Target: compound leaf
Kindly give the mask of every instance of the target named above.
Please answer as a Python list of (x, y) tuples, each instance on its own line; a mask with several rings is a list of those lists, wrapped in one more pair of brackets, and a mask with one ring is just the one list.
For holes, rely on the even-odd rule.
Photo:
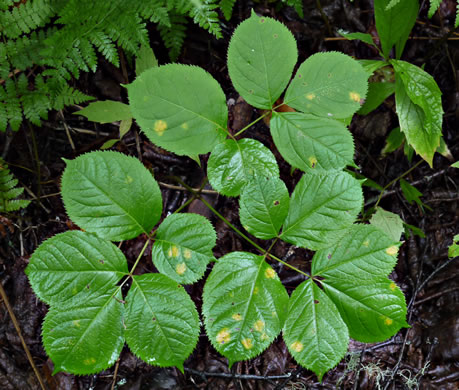
[(251, 17), (240, 24), (234, 33), (228, 48), (228, 71), (234, 87), (246, 101), (254, 107), (268, 109), (272, 108), (290, 80), (294, 66), (297, 61), (297, 51), (296, 42), (291, 32), (281, 23), (271, 18), (257, 16), (253, 10)]
[(335, 305), (328, 296), (310, 279), (305, 281), (296, 288), (290, 297), (288, 314), (283, 331), (284, 340), (291, 354), (299, 364), (315, 372), (320, 381), (325, 373), (336, 365), (343, 358), (348, 346), (349, 338), (348, 330)]
[(353, 223), (361, 208), (363, 201), (363, 196), (360, 182), (345, 172), (337, 171), (323, 173), (311, 171), (303, 175), (292, 194), (289, 212), (280, 238), (295, 245), (315, 250), (331, 245), (336, 238), (343, 234), (343, 229), (347, 228)]
[(42, 300), (50, 305), (57, 304), (61, 306), (68, 300), (85, 302), (96, 291), (104, 290), (108, 287), (115, 286), (128, 271), (126, 259), (121, 251), (113, 244), (98, 237), (93, 234), (80, 231), (67, 231), (50, 238), (41, 244), (33, 254), (25, 272), (28, 276), (32, 287), (36, 295)]
[(238, 196), (246, 183), (251, 180), (255, 173), (268, 177), (279, 177), (279, 169), (274, 156), (271, 151), (258, 141), (246, 138), (238, 141), (228, 140), (216, 146), (212, 152), (208, 161), (208, 178), (213, 188), (224, 195), (231, 196)]
[(162, 198), (158, 185), (152, 175), (142, 164), (138, 159), (112, 151), (96, 151), (79, 156), (73, 160), (66, 160), (67, 165), (62, 177), (62, 196), (65, 208), (70, 218), (86, 231), (96, 233), (99, 237), (114, 241), (124, 240), (133, 238), (142, 233), (148, 233), (159, 220), (162, 210)]
[(404, 230), (403, 222), (399, 215), (385, 210), (379, 207), (378, 207), (375, 212), (372, 216), (369, 223), (379, 229), (395, 241), (399, 241)]
[(52, 306), (46, 315), (43, 325), (43, 342), (47, 355), (52, 359), (55, 368), (53, 374), (61, 371), (81, 375), (97, 373), (111, 366), (117, 359), (124, 344), (122, 319), (124, 314), (124, 307), (121, 301), (122, 297), (118, 287), (114, 286), (103, 290), (95, 291), (83, 301), (75, 301), (75, 305), (67, 307), (63, 310), (58, 306)]
[(185, 214), (173, 214), (169, 216), (162, 222), (157, 231), (152, 251), (152, 258), (154, 263), (158, 270), (179, 283), (185, 284), (195, 282), (203, 276), (209, 262), (215, 260), (211, 249), (215, 246), (216, 240), (216, 234), (210, 222), (203, 216), (190, 213)]
[(288, 112), (284, 113), (275, 113), (270, 123), (272, 137), (277, 148), (286, 161), (290, 163), (293, 167), (306, 171), (313, 169), (323, 170), (340, 169), (344, 168), (346, 165), (353, 164), (354, 146), (352, 135), (346, 128), (344, 124), (335, 120), (324, 118), (319, 118), (315, 116), (296, 112)]
[(350, 117), (361, 107), (366, 95), (368, 74), (357, 61), (344, 54), (336, 52), (328, 52), (326, 53), (318, 53), (311, 56), (301, 65), (286, 92), (284, 103), (297, 110), (323, 117), (330, 117), (342, 119)]
[(264, 351), (281, 331), (287, 313), (288, 295), (274, 270), (265, 262), (263, 257), (244, 252), (234, 252), (224, 256), (218, 260), (206, 282), (203, 294), (203, 312), (206, 332), (212, 344), (217, 351), (229, 359), (230, 365), (237, 361), (250, 359)]
[(184, 289), (173, 280), (163, 274), (151, 274), (137, 275), (133, 276), (133, 283), (126, 297), (125, 335), (127, 344), (133, 353), (149, 364), (163, 367), (168, 366), (175, 366), (183, 372), (183, 363), (193, 350), (197, 343), (200, 329), (199, 318), (195, 305)]
[(284, 183), (280, 178), (256, 175), (242, 190), (240, 200), (240, 217), (241, 223), (245, 229), (256, 237), (263, 239), (269, 239), (277, 236), (288, 212), (290, 198), (288, 191)]
[(354, 224), (341, 239), (330, 247), (317, 251), (313, 257), (312, 274), (336, 281), (343, 280), (361, 281), (386, 276), (391, 272), (396, 263), (398, 250), (400, 243), (395, 241), (375, 227), (370, 225), (358, 224)]
[(76, 112), (75, 114), (85, 116), (89, 120), (94, 122), (105, 123), (109, 123), (117, 121), (132, 119), (132, 116), (129, 105), (117, 101), (109, 100), (105, 101), (99, 101), (91, 103), (88, 106), (81, 110)]
[(386, 278), (381, 278), (370, 280), (363, 280), (357, 283), (343, 279), (339, 280), (335, 279), (328, 281), (327, 279), (321, 282), (325, 292), (337, 307), (341, 316), (348, 327), (351, 338), (358, 341), (369, 343), (378, 342), (386, 340), (399, 331), (401, 327), (408, 327), (406, 320), (407, 309), (405, 299), (403, 294), (397, 285), (392, 281)]
[(127, 86), (131, 111), (138, 124), (152, 142), (161, 147), (176, 154), (194, 157), (211, 151), (213, 147), (226, 139), (227, 109), (225, 96), (219, 84), (209, 73), (198, 67), (179, 64), (168, 64), (145, 70), (133, 83)]

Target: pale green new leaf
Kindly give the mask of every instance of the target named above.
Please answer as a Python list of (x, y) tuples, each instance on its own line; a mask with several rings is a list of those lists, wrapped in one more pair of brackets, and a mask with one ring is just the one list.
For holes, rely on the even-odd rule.
[(397, 79), (395, 97), (397, 114), (399, 119), (400, 129), (405, 135), (407, 141), (422, 158), (432, 167), (434, 154), (440, 144), (441, 132), (436, 131), (435, 128), (431, 128), (432, 131), (428, 131), (425, 127), (427, 120), (425, 114), (420, 106), (413, 103), (406, 92), (404, 84)]
[(396, 284), (392, 281), (386, 278), (378, 278), (378, 279), (358, 281), (358, 283), (344, 279), (340, 280), (325, 280), (321, 282), (325, 292), (338, 309), (342, 318), (349, 329), (350, 337), (355, 340), (367, 343), (372, 343), (386, 340), (394, 335), (403, 327), (409, 327), (406, 321), (407, 308), (404, 295)]
[(338, 33), (345, 38), (349, 40), (359, 40), (367, 44), (376, 48), (378, 47), (374, 44), (373, 37), (372, 38), (371, 34), (358, 32), (350, 33), (346, 32), (343, 30), (338, 30)]
[(370, 220), (370, 224), (379, 229), (395, 241), (399, 241), (401, 237), (402, 232), (404, 231), (403, 222), (399, 215), (385, 210), (377, 206), (376, 212), (372, 216)]
[(392, 48), (395, 44), (396, 50), (396, 58), (400, 58), (407, 40), (416, 20), (418, 14), (419, 6), (418, 0), (405, 0), (401, 1), (389, 8), (390, 0), (374, 0), (375, 22), (378, 33), (380, 38), (382, 50), (387, 59)]
[(297, 51), (296, 42), (291, 32), (281, 23), (271, 18), (257, 16), (253, 10), (251, 17), (240, 24), (235, 31), (228, 48), (228, 71), (232, 82), (235, 88), (246, 101), (254, 107), (268, 109), (272, 108), (290, 80), (294, 66), (297, 61)]
[(288, 349), (298, 363), (316, 373), (320, 382), (325, 373), (339, 363), (347, 350), (349, 339), (349, 332), (335, 305), (327, 296), (310, 278), (298, 286), (290, 297), (288, 314), (283, 331), (283, 336)]
[(85, 116), (89, 120), (94, 122), (103, 123), (109, 123), (123, 120), (127, 120), (132, 118), (132, 114), (129, 105), (117, 101), (109, 100), (104, 101), (99, 101), (91, 103), (83, 109), (73, 114)]
[(377, 60), (357, 60), (358, 64), (359, 62), (363, 68), (368, 75), (369, 76), (373, 75), (374, 72), (381, 68), (388, 65), (385, 61)]
[(135, 67), (136, 75), (138, 76), (145, 71), (151, 68), (158, 66), (158, 62), (152, 48), (144, 44), (142, 44), (137, 54), (135, 63)]
[(63, 309), (58, 306), (52, 306), (45, 317), (42, 330), (43, 344), (47, 354), (53, 362), (54, 366), (53, 374), (63, 371), (71, 374), (85, 375), (97, 373), (113, 365), (118, 358), (124, 344), (123, 329), (123, 322), (124, 309), (121, 292), (117, 286), (102, 290), (94, 291), (84, 301), (75, 301), (75, 305)]
[(96, 151), (79, 156), (73, 160), (66, 160), (67, 165), (62, 176), (62, 198), (69, 217), (84, 230), (95, 233), (100, 237), (113, 241), (119, 241), (133, 238), (142, 233), (148, 233), (159, 220), (162, 210), (162, 201), (160, 189), (157, 183), (150, 172), (135, 158), (112, 151)]
[(48, 239), (39, 246), (33, 254), (25, 271), (29, 278), (32, 287), (36, 295), (43, 301), (51, 305), (58, 305), (62, 307), (68, 300), (84, 302), (91, 297), (94, 292), (104, 290), (108, 287), (115, 286), (128, 271), (126, 259), (123, 254), (115, 245), (96, 236), (93, 234), (74, 230), (61, 233)]
[(252, 358), (259, 354), (267, 348), (280, 332), (284, 323), (287, 312), (288, 302), (288, 295), (277, 274), (265, 261), (263, 257), (244, 252), (232, 252), (219, 259), (215, 265), (204, 286), (203, 299), (203, 313), (206, 332), (212, 344), (218, 352), (228, 358), (230, 366), (235, 362)]
[(179, 64), (167, 64), (144, 71), (134, 82), (127, 86), (130, 105), (132, 113), (140, 127), (154, 144), (179, 155), (186, 155), (194, 157), (210, 152), (214, 146), (222, 142), (226, 138), (227, 108), (225, 96), (219, 84), (209, 73), (198, 67)]
[(301, 171), (342, 169), (347, 165), (353, 165), (354, 145), (352, 135), (346, 128), (344, 124), (336, 120), (325, 118), (319, 118), (313, 115), (304, 114), (299, 112), (288, 112), (284, 113), (274, 113), (270, 123), (271, 133), (275, 144), (284, 159), (294, 167), (303, 170)]
[(184, 289), (176, 282), (162, 274), (145, 274), (140, 276), (134, 275), (133, 283), (126, 297), (126, 313), (124, 321), (126, 342), (133, 353), (149, 364), (163, 367), (168, 366), (175, 366), (183, 372), (183, 363), (196, 346), (200, 332), (199, 317), (195, 305)]
[(286, 92), (284, 103), (297, 110), (323, 117), (348, 118), (360, 108), (366, 96), (368, 74), (357, 61), (342, 53), (333, 52), (318, 53), (311, 56), (301, 65)]
[(283, 181), (276, 177), (267, 177), (256, 175), (242, 190), (239, 203), (240, 205), (240, 218), (242, 226), (249, 232), (255, 236), (262, 239), (269, 239), (277, 236), (288, 212), (290, 199), (288, 191)]
[(362, 115), (366, 115), (374, 110), (378, 107), (391, 95), (395, 92), (395, 83), (389, 82), (370, 82), (366, 99), (364, 104), (358, 112), (358, 114)]
[(167, 217), (161, 224), (156, 232), (155, 241), (152, 250), (152, 259), (157, 269), (174, 280), (182, 284), (192, 283), (195, 282), (203, 276), (209, 262), (215, 260), (211, 249), (215, 246), (216, 240), (216, 233), (210, 222), (203, 216), (190, 213), (185, 214), (173, 214)]
[(216, 146), (209, 157), (207, 170), (209, 181), (213, 188), (224, 195), (231, 196), (238, 196), (246, 183), (251, 180), (256, 173), (268, 177), (279, 177), (279, 169), (275, 158), (271, 151), (258, 141), (246, 138), (238, 141), (228, 140)]
[(316, 252), (313, 258), (312, 269), (311, 271), (314, 276), (320, 276), (329, 280), (338, 281), (347, 280), (357, 282), (364, 280), (369, 280), (386, 276), (390, 273), (396, 264), (398, 249), (401, 243), (392, 239), (375, 227), (370, 225), (358, 224), (354, 224), (340, 240), (334, 243), (330, 242), (331, 247), (322, 249)]
[(298, 246), (315, 250), (330, 246), (338, 237), (344, 233), (343, 229), (350, 227), (361, 209), (363, 201), (363, 196), (360, 183), (349, 174), (339, 171), (325, 173), (309, 172), (302, 177), (292, 194), (289, 211), (280, 239)]
[(458, 168), (459, 170), (459, 161), (454, 162), (456, 163), (451, 164), (451, 167)]

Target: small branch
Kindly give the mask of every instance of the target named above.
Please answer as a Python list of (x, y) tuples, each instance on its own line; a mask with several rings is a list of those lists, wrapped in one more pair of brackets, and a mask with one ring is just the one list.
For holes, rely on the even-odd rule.
[(205, 372), (187, 368), (185, 366), (184, 370), (189, 373), (200, 376), (204, 381), (208, 377), (216, 377), (230, 379), (258, 380), (270, 381), (275, 380), (283, 379), (287, 379), (291, 378), (291, 374), (280, 375), (274, 376), (264, 376), (254, 375), (242, 374), (220, 373)]
[[(188, 189), (182, 186), (178, 186), (169, 184), (163, 182), (159, 182), (160, 186), (170, 189), (178, 190), (183, 191), (189, 191)], [(218, 195), (218, 192), (213, 190), (209, 190), (196, 188), (192, 188), (193, 191), (197, 193), (211, 194)]]

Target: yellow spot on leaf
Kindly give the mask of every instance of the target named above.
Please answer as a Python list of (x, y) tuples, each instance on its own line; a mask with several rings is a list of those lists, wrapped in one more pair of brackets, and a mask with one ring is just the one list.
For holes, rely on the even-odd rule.
[(75, 320), (72, 322), (74, 324), (72, 325), (78, 328), (80, 327), (80, 320)]
[(224, 328), (217, 334), (216, 339), (216, 341), (220, 344), (224, 344), (229, 342), (231, 339), (230, 333), (228, 329), (229, 328)]
[(242, 320), (242, 316), (238, 313), (236, 313), (232, 315), (232, 318), (236, 321), (240, 321)]
[(258, 294), (259, 290), (258, 286), (257, 288), (256, 286), (253, 291), (253, 294), (256, 295)]
[(179, 263), (176, 267), (176, 273), (180, 275), (183, 275), (185, 272), (187, 268), (185, 264), (186, 263)]
[(168, 257), (172, 257), (172, 250), (171, 247), (168, 251)]
[(264, 331), (260, 337), (261, 340), (264, 341), (269, 339), (269, 337)]
[(248, 338), (246, 338), (241, 341), (241, 342), (245, 349), (250, 349), (254, 346), (253, 345), (252, 339)]
[(350, 92), (349, 95), (350, 99), (356, 102), (360, 102), (361, 97), (359, 93), (355, 92)]
[(309, 100), (313, 100), (316, 96), (314, 93), (310, 93), (306, 95), (306, 98)]
[(90, 358), (83, 360), (83, 364), (88, 366), (92, 365), (96, 363), (96, 359), (93, 357), (91, 358)]
[(370, 243), (370, 242), (371, 241), (367, 240), (363, 242), (363, 246), (368, 247)]
[(272, 312), (272, 317), (277, 317), (277, 312), (273, 311)]
[(162, 136), (164, 132), (167, 128), (167, 124), (165, 121), (161, 120), (157, 120), (154, 125), (154, 131), (159, 135), (157, 136)]
[(392, 291), (394, 291), (397, 287), (395, 283), (393, 282), (391, 282), (389, 286)]
[(184, 256), (186, 259), (190, 259), (192, 257), (192, 253), (191, 250), (187, 249), (185, 249), (184, 252)]
[(300, 352), (302, 351), (304, 347), (302, 343), (299, 341), (294, 341), (290, 346), (291, 349), (296, 352)]
[(126, 179), (126, 184), (129, 184), (133, 182), (133, 178), (131, 176), (127, 176)]
[(186, 122), (182, 124), (181, 127), (182, 129), (186, 130), (190, 129), (189, 128), (188, 122), (187, 124)]
[(271, 268), (267, 268), (265, 271), (265, 276), (266, 278), (270, 278), (274, 279), (276, 274), (274, 270)]
[(386, 317), (384, 321), (385, 324), (389, 326), (392, 325), (393, 321), (393, 320), (387, 317)]
[(392, 246), (386, 249), (386, 253), (389, 255), (394, 256), (396, 255), (398, 251), (398, 247), (394, 245), (395, 246)]
[(178, 246), (173, 245), (171, 248), (171, 254), (173, 258), (174, 256), (174, 258), (179, 256), (180, 252), (179, 248), (176, 247)]
[(256, 331), (260, 332), (264, 329), (265, 325), (265, 322), (261, 320), (257, 320), (254, 324), (253, 327)]
[(312, 156), (308, 158), (310, 159), (309, 160), (311, 168), (315, 168), (316, 165), (318, 161), (317, 161), (316, 157)]

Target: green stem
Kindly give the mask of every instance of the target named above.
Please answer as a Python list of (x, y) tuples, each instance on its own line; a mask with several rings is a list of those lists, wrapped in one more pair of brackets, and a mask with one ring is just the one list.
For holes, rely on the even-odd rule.
[(146, 249), (150, 241), (150, 239), (148, 239), (145, 243), (142, 249), (128, 275), (132, 278), (134, 270), (135, 270), (138, 264)]
[(246, 126), (234, 135), (234, 137), (236, 137), (243, 133), (245, 131), (252, 126), (262, 119), (271, 114), (272, 110), (268, 111)]
[(405, 172), (396, 178), (391, 181), (382, 189), (380, 194), (376, 202), (374, 207), (376, 208), (379, 204), (385, 191), (395, 183), (407, 175), (420, 165), (425, 160), (420, 160), (413, 166)]

